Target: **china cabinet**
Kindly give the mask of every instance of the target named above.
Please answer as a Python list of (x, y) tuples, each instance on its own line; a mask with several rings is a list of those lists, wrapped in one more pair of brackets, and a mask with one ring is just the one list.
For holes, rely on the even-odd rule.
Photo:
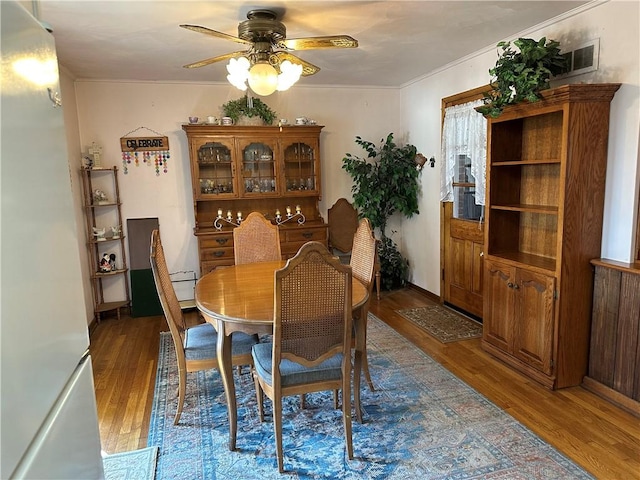
[(262, 212), (271, 222), (278, 223), (275, 215), (280, 214), (281, 250), (285, 258), (292, 257), (305, 242), (313, 240), (327, 244), (327, 226), (319, 214), (318, 205), (321, 194), (321, 178), (319, 138), (322, 126), (310, 125), (274, 127), (270, 126), (248, 126), (185, 124), (182, 128), (186, 133), (189, 146), (195, 222), (195, 234), (198, 240), (201, 276), (218, 266), (232, 265), (234, 261), (232, 232), (239, 220), (253, 211)]
[[(118, 168), (93, 167), (95, 168), (83, 168), (81, 172), (87, 236), (87, 245), (93, 294), (95, 319), (99, 324), (102, 313), (115, 310), (119, 319), (121, 309), (130, 306), (130, 294), (127, 262), (122, 225), (121, 205), (118, 181)], [(114, 292), (109, 295), (117, 298), (108, 300), (104, 290), (108, 288)]]
[(520, 104), (506, 108), (499, 118), (488, 118), (488, 137), (483, 326), (482, 348), (550, 389), (579, 385), (587, 371), (593, 285), (593, 272), (589, 260), (600, 255), (609, 127), (609, 106), (619, 84), (576, 84), (545, 91), (541, 102)]

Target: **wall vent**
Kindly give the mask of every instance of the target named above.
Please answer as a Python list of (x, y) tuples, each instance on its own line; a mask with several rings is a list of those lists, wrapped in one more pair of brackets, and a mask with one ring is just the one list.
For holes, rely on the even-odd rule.
[(600, 38), (598, 38), (581, 44), (567, 51), (562, 52), (562, 55), (569, 59), (569, 70), (567, 73), (555, 76), (554, 79), (561, 79), (578, 75), (598, 70)]

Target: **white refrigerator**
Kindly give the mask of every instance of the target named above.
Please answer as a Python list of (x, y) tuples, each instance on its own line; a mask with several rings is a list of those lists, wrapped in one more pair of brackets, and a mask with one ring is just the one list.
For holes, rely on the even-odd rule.
[(100, 449), (100, 442), (84, 299), (64, 124), (59, 88), (57, 59), (53, 37), (18, 2), (0, 1), (1, 40), (0, 163), (0, 479), (98, 479), (104, 477)]

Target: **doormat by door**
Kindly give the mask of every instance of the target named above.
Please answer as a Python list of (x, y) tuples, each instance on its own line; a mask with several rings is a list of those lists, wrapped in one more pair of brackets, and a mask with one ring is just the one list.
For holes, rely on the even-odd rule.
[(441, 342), (446, 343), (482, 337), (482, 324), (450, 309), (440, 305), (432, 305), (430, 306), (399, 310), (396, 311), (405, 318), (409, 320)]

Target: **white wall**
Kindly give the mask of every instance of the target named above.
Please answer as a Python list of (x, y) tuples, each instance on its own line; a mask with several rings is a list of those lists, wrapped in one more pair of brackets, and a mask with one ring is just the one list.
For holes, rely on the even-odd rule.
[(82, 184), (79, 170), (80, 160), (80, 150), (79, 129), (74, 81), (73, 77), (66, 69), (60, 68), (60, 84), (65, 126), (72, 192), (78, 235), (77, 247), (79, 252), (82, 276), (86, 280), (83, 284), (83, 294), (85, 299), (86, 313), (88, 324), (92, 320), (94, 303), (91, 285), (89, 278), (91, 274), (88, 259), (85, 214), (83, 203)]
[[(600, 83), (611, 82), (623, 84), (611, 104), (610, 131), (602, 256), (627, 262), (632, 259), (634, 223), (640, 174), (638, 160), (640, 124), (639, 33), (639, 2), (613, 1), (595, 7), (543, 27), (516, 35), (538, 39), (544, 36), (565, 43), (577, 44), (595, 38), (600, 38), (600, 62), (598, 71), (567, 79), (562, 83)], [(495, 65), (497, 54), (496, 48), (485, 48), (477, 53), (428, 76), (402, 89), (401, 101), (403, 125), (410, 141), (425, 153), (434, 152), (440, 168), (440, 118), (441, 98), (487, 84), (490, 80), (488, 70)], [(420, 215), (402, 222), (403, 240), (402, 249), (411, 261), (411, 282), (431, 292), (440, 293), (439, 265), (440, 253), (439, 230), (440, 206), (439, 201), (439, 170), (426, 168), (422, 175), (423, 195), (420, 205)]]
[[(325, 126), (321, 139), (323, 166), (323, 197), (320, 207), (323, 215), (338, 197), (351, 198), (351, 178), (341, 169), (345, 152), (361, 155), (363, 151), (354, 143), (355, 135), (376, 143), (392, 131), (397, 142), (409, 141), (427, 156), (436, 156), (436, 168), (425, 167), (421, 176), (420, 214), (409, 219), (392, 218), (388, 228), (399, 231), (393, 238), (410, 261), (410, 282), (437, 295), (440, 290), (440, 214), (439, 191), (441, 98), (486, 84), (490, 81), (488, 71), (495, 63), (497, 56), (495, 45), (489, 45), (474, 54), (399, 89), (345, 88), (317, 88), (304, 86), (304, 80), (288, 92), (275, 94), (263, 99), (279, 116), (291, 119), (304, 115)], [(159, 217), (170, 271), (197, 270), (197, 249), (192, 230), (194, 225), (186, 137), (180, 127), (189, 115), (219, 115), (219, 105), (241, 96), (240, 92), (225, 84), (177, 84), (97, 82), (79, 81), (76, 86), (80, 143), (83, 149), (94, 141), (104, 146), (104, 164), (122, 165), (119, 138), (142, 126), (169, 137), (171, 156), (168, 166), (169, 173), (156, 177), (152, 167), (130, 167), (129, 174), (120, 176), (124, 218)], [(544, 36), (564, 42), (578, 42), (600, 37), (600, 67), (597, 72), (570, 78), (569, 82), (623, 82), (612, 103), (609, 156), (602, 256), (629, 262), (633, 246), (634, 216), (640, 173), (638, 162), (640, 127), (639, 32), (639, 3), (634, 1), (613, 1), (588, 8), (517, 36), (537, 38)], [(149, 131), (143, 129), (131, 135), (148, 135)]]

